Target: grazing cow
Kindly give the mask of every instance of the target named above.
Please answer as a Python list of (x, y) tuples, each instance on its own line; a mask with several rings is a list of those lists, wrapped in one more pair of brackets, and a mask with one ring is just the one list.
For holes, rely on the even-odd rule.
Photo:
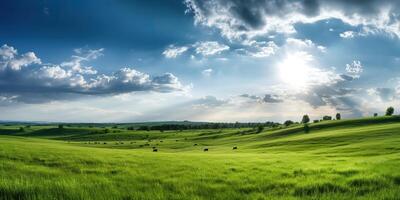
[(107, 144), (105, 141), (103, 144)]
[(205, 148), (204, 151), (207, 152), (208, 150), (208, 148)]
[(158, 152), (158, 149), (153, 149), (153, 152)]
[(164, 142), (162, 140), (159, 142)]
[(197, 146), (197, 144), (194, 144), (194, 146)]
[(156, 149), (156, 147), (154, 146), (151, 148)]
[(237, 150), (237, 147), (235, 146), (234, 145), (233, 150)]

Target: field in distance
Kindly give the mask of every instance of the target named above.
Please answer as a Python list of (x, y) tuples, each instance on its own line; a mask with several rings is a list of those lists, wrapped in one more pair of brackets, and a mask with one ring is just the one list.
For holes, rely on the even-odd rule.
[(14, 124), (0, 125), (0, 199), (372, 199), (400, 199), (400, 117), (395, 116), (321, 122), (309, 125), (309, 132), (305, 132), (302, 124), (285, 127), (266, 128), (261, 132), (248, 128), (237, 128), (164, 131), (127, 130), (125, 126), (96, 126), (74, 125), (59, 127), (55, 125), (30, 125)]

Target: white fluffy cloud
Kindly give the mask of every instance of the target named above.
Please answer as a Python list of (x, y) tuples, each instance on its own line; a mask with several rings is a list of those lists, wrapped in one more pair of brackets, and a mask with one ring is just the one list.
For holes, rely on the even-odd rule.
[(71, 61), (61, 63), (60, 65), (42, 65), (39, 59), (31, 52), (19, 56), (17, 52), (13, 47), (3, 46), (0, 52), (0, 80), (0, 96), (9, 98), (11, 96), (13, 100), (32, 103), (65, 98), (76, 97), (84, 95), (92, 95), (101, 94), (105, 95), (126, 93), (144, 91), (167, 92), (180, 91), (184, 91), (189, 88), (181, 84), (177, 77), (170, 73), (158, 76), (153, 76), (136, 70), (131, 68), (123, 68), (110, 75), (103, 74), (99, 74), (91, 67), (82, 66), (81, 62), (98, 58), (102, 53), (103, 49), (95, 50), (85, 50), (79, 49), (74, 51), (79, 55), (73, 55)]
[(204, 77), (210, 77), (212, 75), (213, 71), (210, 67), (209, 69), (206, 69), (201, 72)]
[(173, 45), (167, 46), (169, 47), (165, 49), (162, 54), (167, 58), (175, 58), (181, 55), (185, 52), (189, 50), (194, 51), (196, 54), (207, 57), (207, 56), (211, 56), (220, 54), (224, 51), (226, 51), (230, 49), (230, 47), (224, 44), (222, 44), (216, 41), (200, 41), (202, 42), (197, 42), (191, 45), (181, 46), (182, 47), (177, 47)]
[(222, 52), (230, 49), (230, 47), (226, 45), (218, 43), (219, 42), (213, 41), (207, 41), (203, 42), (198, 42), (193, 45), (196, 53), (205, 56), (209, 56), (219, 54)]
[(346, 64), (346, 72), (351, 76), (354, 78), (359, 78), (361, 73), (363, 72), (363, 67), (360, 61), (356, 60), (355, 60), (350, 64)]
[(18, 55), (18, 53), (16, 49), (5, 44), (0, 49), (0, 59), (1, 57), (0, 64), (0, 70), (5, 70), (7, 69), (16, 71), (21, 70), (21, 68), (25, 67), (32, 64), (40, 64), (41, 60), (40, 59), (36, 57), (35, 53), (31, 52), (28, 52), (24, 54), (20, 55)]
[(354, 38), (356, 35), (357, 34), (353, 31), (346, 31), (342, 33), (340, 33), (340, 37), (345, 38)]
[(81, 49), (75, 49), (74, 51), (77, 55), (73, 55), (70, 61), (64, 62), (60, 64), (60, 66), (69, 68), (74, 72), (80, 73), (83, 74), (97, 74), (97, 71), (90, 66), (84, 66), (83, 67), (82, 62), (94, 60), (103, 55), (104, 49), (102, 48), (93, 50), (91, 49), (87, 50), (83, 49), (79, 48)]
[(272, 41), (263, 41), (249, 40), (245, 40), (243, 43), (243, 45), (247, 48), (242, 49), (246, 55), (253, 56), (251, 57), (261, 58), (268, 57), (275, 54), (278, 48), (278, 46)]
[(173, 46), (175, 45), (170, 45), (168, 48), (163, 51), (162, 55), (163, 55), (167, 58), (175, 58), (179, 56), (188, 50), (189, 48), (185, 46), (179, 47)]

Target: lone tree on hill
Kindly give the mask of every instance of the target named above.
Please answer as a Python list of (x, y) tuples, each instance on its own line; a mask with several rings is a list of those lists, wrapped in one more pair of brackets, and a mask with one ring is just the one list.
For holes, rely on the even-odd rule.
[(394, 112), (394, 108), (392, 107), (388, 107), (386, 111), (386, 116), (392, 116)]
[(305, 124), (310, 122), (310, 119), (308, 115), (304, 115), (301, 122)]
[(336, 115), (336, 120), (341, 120), (341, 115), (342, 114), (338, 113)]
[(304, 132), (307, 133), (311, 132), (310, 131), (310, 128), (308, 124), (306, 123), (305, 122), (303, 129), (304, 127)]
[(255, 132), (259, 133), (263, 131), (264, 130), (264, 126), (260, 125), (258, 126), (257, 127), (257, 131)]

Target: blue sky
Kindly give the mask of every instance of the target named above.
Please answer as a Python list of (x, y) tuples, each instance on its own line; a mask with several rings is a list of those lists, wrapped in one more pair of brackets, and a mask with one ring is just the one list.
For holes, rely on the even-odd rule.
[(346, 1), (310, 0), (287, 1), (265, 0), (248, 1), (234, 0), (151, 0), (145, 1), (137, 0), (39, 1), (8, 0), (0, 2), (0, 120), (54, 121), (77, 122), (120, 122), (176, 120), (211, 121), (282, 121), (289, 119), (298, 121), (304, 113), (315, 119), (340, 112), (345, 117), (369, 116), (376, 112), (382, 114), (387, 106), (399, 107), (400, 79), (400, 42), (400, 2), (387, 0)]

